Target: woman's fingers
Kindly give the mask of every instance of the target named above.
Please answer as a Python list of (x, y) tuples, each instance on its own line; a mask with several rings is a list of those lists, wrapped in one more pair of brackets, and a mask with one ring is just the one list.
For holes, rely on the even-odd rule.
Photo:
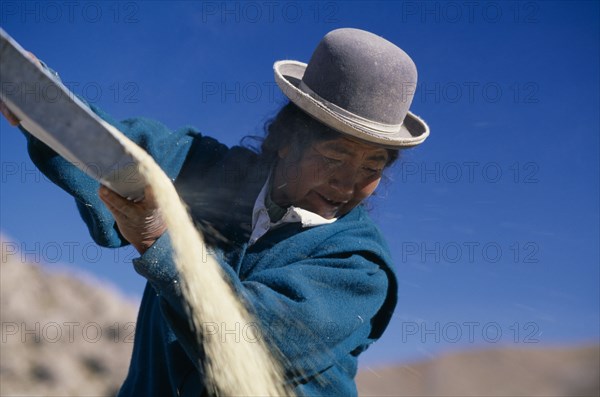
[(134, 209), (136, 204), (122, 197), (105, 186), (101, 186), (99, 190), (99, 195), (103, 202), (108, 206), (110, 210), (114, 213), (115, 211), (122, 214), (126, 216), (130, 214)]
[(144, 190), (144, 197), (142, 201), (148, 208), (158, 208), (158, 205), (155, 198), (152, 188), (148, 185), (147, 185)]
[(166, 226), (163, 221), (151, 190), (148, 188), (145, 189), (145, 198), (141, 201), (137, 203), (126, 199), (102, 185), (99, 190), (99, 196), (113, 215), (120, 231), (124, 238), (128, 240), (141, 254), (156, 241), (166, 230)]
[(17, 126), (20, 122), (20, 121), (8, 108), (1, 100), (0, 102), (0, 112), (12, 126)]
[(26, 51), (27, 55), (35, 62), (41, 66), (42, 66), (40, 61), (39, 60), (32, 52)]

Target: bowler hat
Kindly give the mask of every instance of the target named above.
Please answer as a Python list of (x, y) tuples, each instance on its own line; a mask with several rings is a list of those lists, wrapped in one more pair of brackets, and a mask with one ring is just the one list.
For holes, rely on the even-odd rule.
[(409, 111), (417, 84), (417, 71), (412, 59), (402, 50), (380, 36), (358, 29), (345, 28), (331, 31), (319, 43), (308, 64), (290, 60), (277, 61), (274, 65), (275, 80), (285, 95), (295, 104), (314, 118), (340, 132), (368, 142), (394, 148), (412, 146), (422, 143), (429, 134), (429, 127), (424, 121)]

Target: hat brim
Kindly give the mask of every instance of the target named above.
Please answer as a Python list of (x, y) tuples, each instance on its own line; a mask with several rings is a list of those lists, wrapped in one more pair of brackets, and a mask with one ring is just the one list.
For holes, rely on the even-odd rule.
[(348, 112), (325, 100), (314, 93), (308, 93), (301, 89), (301, 81), (307, 66), (305, 63), (289, 60), (284, 60), (274, 63), (275, 80), (282, 92), (295, 104), (314, 118), (334, 129), (342, 133), (350, 135), (361, 140), (387, 147), (395, 148), (415, 146), (423, 142), (429, 136), (429, 127), (423, 120), (409, 111), (401, 125), (385, 125), (368, 120)]

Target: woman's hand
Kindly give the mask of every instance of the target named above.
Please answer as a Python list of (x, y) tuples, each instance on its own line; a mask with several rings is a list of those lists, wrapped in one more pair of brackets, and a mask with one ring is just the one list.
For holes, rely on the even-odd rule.
[(99, 196), (113, 214), (121, 234), (142, 254), (167, 230), (166, 226), (162, 218), (157, 204), (152, 191), (150, 187), (146, 187), (144, 193), (144, 199), (137, 203), (124, 198), (104, 186), (99, 189)]
[(6, 119), (9, 123), (9, 124), (13, 126), (17, 126), (20, 122), (20, 121), (8, 108), (0, 99), (0, 112)]

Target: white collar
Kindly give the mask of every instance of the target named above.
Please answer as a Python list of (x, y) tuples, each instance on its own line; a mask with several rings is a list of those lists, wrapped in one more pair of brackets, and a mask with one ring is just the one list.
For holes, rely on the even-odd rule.
[(298, 207), (290, 206), (282, 218), (275, 223), (271, 222), (265, 203), (266, 195), (269, 194), (268, 190), (270, 185), (271, 175), (270, 175), (262, 188), (254, 204), (252, 216), (252, 233), (249, 240), (249, 245), (253, 244), (271, 229), (287, 223), (301, 222), (302, 227), (312, 227), (336, 222), (337, 218), (327, 219), (315, 213)]

